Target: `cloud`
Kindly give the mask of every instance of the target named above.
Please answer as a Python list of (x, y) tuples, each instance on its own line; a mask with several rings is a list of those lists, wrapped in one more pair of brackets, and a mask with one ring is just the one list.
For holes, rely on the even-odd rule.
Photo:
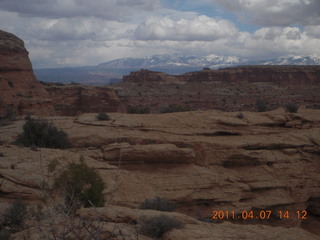
[(102, 41), (113, 40), (117, 39), (130, 38), (131, 32), (135, 29), (136, 25), (132, 24), (125, 23), (113, 21), (103, 21), (95, 19), (90, 18), (86, 19), (82, 18), (68, 19), (63, 18), (58, 20), (53, 21), (48, 25), (42, 28), (44, 30), (38, 35), (38, 39), (52, 41), (69, 41), (74, 40), (78, 41), (81, 40)]
[(305, 30), (307, 34), (311, 37), (315, 38), (320, 39), (320, 25), (316, 26), (309, 26), (305, 27)]
[(264, 26), (287, 26), (296, 24), (305, 25), (320, 25), (320, 0), (212, 0), (213, 3), (218, 4), (224, 8), (232, 11), (238, 15), (240, 20), (253, 23), (257, 25)]
[[(164, 0), (96, 0), (91, 2), (87, 0), (0, 0), (0, 20), (2, 29), (13, 33), (24, 40), (32, 62), (35, 67), (57, 67), (87, 65), (92, 65), (122, 57), (143, 57), (158, 54), (183, 54), (201, 56), (210, 54), (225, 55), (233, 55), (252, 58), (267, 58), (288, 55), (320, 55), (320, 24), (311, 25), (318, 22), (320, 11), (316, 11), (318, 5), (315, 0), (201, 0), (201, 8), (198, 1), (185, 0), (190, 4), (183, 12), (178, 6), (188, 4), (184, 1), (169, 2), (176, 6), (172, 9), (161, 6)], [(248, 32), (238, 29), (236, 24), (230, 19), (222, 18), (230, 16), (226, 11), (217, 18), (202, 15), (196, 10), (213, 6), (212, 2), (218, 3), (226, 9), (232, 10), (244, 21), (253, 21), (264, 26), (254, 32)], [(295, 27), (294, 23), (304, 23), (309, 25)], [(240, 29), (245, 29), (243, 24)], [(303, 13), (302, 16), (296, 12)]]
[(258, 30), (252, 34), (247, 35), (242, 42), (242, 49), (245, 49), (247, 56), (258, 56), (261, 58), (265, 58), (282, 56), (289, 55), (313, 55), (320, 52), (320, 47), (314, 47), (316, 46), (320, 46), (320, 39), (316, 39), (308, 36), (307, 32), (303, 31), (296, 27), (266, 27)]
[(135, 33), (135, 38), (138, 40), (162, 40), (185, 41), (214, 41), (223, 38), (231, 37), (237, 35), (237, 30), (233, 23), (226, 20), (216, 20), (212, 18), (205, 16), (199, 16), (193, 19), (182, 19), (175, 21), (167, 17), (151, 17), (139, 25)]
[(16, 0), (2, 0), (0, 3), (0, 9), (18, 13), (25, 16), (34, 17), (53, 18), (51, 19), (65, 18), (88, 17), (94, 17), (109, 20), (117, 20), (122, 21), (130, 19), (131, 16), (139, 11), (152, 11), (160, 6), (160, 0), (97, 0), (93, 1), (83, 0), (30, 0), (26, 1)]

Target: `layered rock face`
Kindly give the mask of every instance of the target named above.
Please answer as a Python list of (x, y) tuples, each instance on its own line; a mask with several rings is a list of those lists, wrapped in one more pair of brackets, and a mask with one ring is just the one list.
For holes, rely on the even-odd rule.
[(169, 105), (189, 106), (192, 110), (204, 110), (217, 109), (225, 111), (256, 110), (256, 101), (259, 99), (263, 100), (269, 110), (278, 108), (290, 102), (310, 107), (320, 106), (320, 67), (318, 66), (245, 66), (216, 70), (204, 69), (203, 71), (187, 73), (182, 75), (177, 76), (144, 70), (132, 73), (128, 76), (123, 77), (124, 83), (117, 85), (120, 98), (124, 104), (131, 105), (149, 107), (152, 112), (158, 112)]
[(310, 84), (315, 84), (319, 85), (320, 83), (319, 77), (320, 73), (320, 66), (284, 66), (243, 66), (216, 70), (204, 69), (204, 71), (187, 73), (177, 77), (182, 81), (194, 81), (198, 82), (215, 81), (232, 82), (241, 81), (245, 81), (253, 83), (256, 82), (266, 82), (282, 86), (285, 86), (289, 84), (297, 86), (307, 83)]
[[(11, 199), (20, 198), (37, 203), (45, 196), (40, 183), (45, 180), (52, 187), (53, 180), (68, 162), (77, 161), (82, 154), (88, 164), (98, 170), (107, 185), (105, 196), (108, 204), (103, 208), (96, 210), (90, 209), (80, 212), (86, 216), (94, 217), (96, 213), (111, 225), (133, 234), (144, 216), (157, 216), (161, 212), (139, 209), (140, 204), (146, 200), (157, 196), (171, 200), (177, 207), (174, 213), (161, 213), (177, 218), (186, 224), (184, 228), (168, 232), (162, 239), (224, 239), (235, 240), (240, 238), (247, 239), (308, 239), (313, 240), (320, 239), (320, 204), (320, 180), (319, 176), (320, 164), (319, 160), (320, 148), (320, 110), (299, 109), (299, 113), (291, 114), (280, 109), (276, 111), (262, 113), (244, 112), (240, 118), (237, 114), (214, 111), (206, 111), (166, 114), (132, 115), (116, 113), (110, 113), (111, 121), (96, 121), (96, 114), (83, 114), (75, 118), (69, 117), (57, 117), (50, 119), (54, 124), (67, 132), (74, 146), (71, 150), (38, 149), (38, 151), (10, 145), (12, 141), (21, 130), (22, 121), (17, 121), (13, 125), (1, 128), (0, 140), (3, 144), (0, 148), (2, 154), (0, 170), (1, 185), (0, 190), (1, 204), (9, 203)], [(212, 220), (214, 210), (224, 212), (224, 217)], [(56, 172), (49, 171), (49, 166), (54, 161), (58, 163)], [(252, 218), (245, 214), (251, 211), (255, 214)], [(262, 215), (270, 210), (270, 217)], [(283, 216), (288, 212), (288, 217)]]
[(125, 111), (113, 89), (103, 87), (92, 87), (79, 85), (57, 86), (53, 84), (46, 84), (46, 87), (39, 83), (34, 76), (31, 63), (28, 57), (28, 53), (24, 46), (24, 42), (13, 34), (2, 31), (0, 31), (0, 117), (8, 117), (12, 115), (24, 115), (29, 113), (36, 115), (62, 115), (69, 116), (79, 114), (85, 112), (120, 112)]
[(24, 46), (24, 42), (14, 35), (0, 30), (0, 109), (0, 117), (5, 117), (12, 114), (26, 114), (28, 113), (40, 115), (52, 115), (54, 111), (51, 100), (48, 94), (44, 88), (36, 79), (33, 73), (32, 66), (28, 56), (28, 53)]
[(54, 87), (56, 86), (46, 87), (46, 89), (49, 93), (50, 97), (53, 101), (54, 108), (58, 115), (71, 116), (78, 115), (82, 113), (99, 112), (122, 112), (126, 110), (122, 105), (114, 90), (106, 87), (95, 87), (80, 85), (66, 85), (68, 86)]

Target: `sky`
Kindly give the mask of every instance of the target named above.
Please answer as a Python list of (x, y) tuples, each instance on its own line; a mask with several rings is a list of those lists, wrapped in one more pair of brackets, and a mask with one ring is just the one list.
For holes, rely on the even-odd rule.
[(34, 68), (81, 66), (89, 66), (124, 57), (146, 57), (159, 54), (173, 54), (192, 55), (201, 57), (214, 54), (224, 56), (236, 56), (251, 59), (265, 59), (283, 56), (320, 56), (320, 0), (90, 0), (0, 0), (0, 29), (13, 33), (24, 40), (27, 49)]

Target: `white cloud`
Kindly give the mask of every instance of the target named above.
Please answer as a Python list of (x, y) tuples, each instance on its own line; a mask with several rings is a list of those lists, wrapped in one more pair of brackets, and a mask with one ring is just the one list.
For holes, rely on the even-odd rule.
[(242, 21), (248, 21), (255, 24), (263, 26), (286, 26), (295, 24), (310, 25), (315, 25), (320, 24), (320, 0), (212, 0), (213, 3), (221, 5), (223, 7), (236, 13)]
[(217, 20), (204, 16), (199, 16), (191, 20), (187, 19), (182, 19), (175, 21), (167, 17), (151, 17), (141, 24), (140, 24), (135, 33), (136, 39), (141, 40), (162, 40), (185, 41), (214, 41), (223, 38), (231, 37), (237, 35), (237, 30), (233, 23), (226, 20)]
[(273, 57), (288, 55), (312, 55), (320, 52), (320, 47), (314, 47), (316, 46), (320, 46), (320, 39), (317, 39), (309, 37), (306, 32), (302, 31), (296, 27), (266, 27), (258, 30), (254, 33), (246, 36), (247, 37), (243, 39), (242, 43), (247, 55), (250, 56), (257, 56), (266, 58)]
[(152, 11), (160, 6), (160, 0), (97, 0), (93, 1), (83, 0), (30, 0), (26, 1), (16, 0), (2, 0), (0, 3), (0, 8), (9, 11), (19, 13), (19, 14), (31, 17), (40, 17), (57, 19), (62, 18), (89, 17), (94, 17), (109, 20), (128, 20), (133, 15), (140, 11)]
[[(260, 21), (261, 25), (267, 25), (272, 23), (275, 27), (263, 27), (252, 33), (239, 30), (231, 20), (221, 18), (224, 14), (217, 18), (207, 17), (196, 12), (165, 8), (160, 6), (162, 0), (96, 0), (91, 2), (86, 0), (0, 0), (0, 20), (2, 30), (12, 32), (24, 40), (31, 59), (35, 67), (56, 67), (86, 65), (92, 65), (122, 57), (142, 57), (157, 54), (189, 54), (201, 56), (210, 54), (225, 55), (235, 55), (253, 58), (266, 58), (285, 55), (320, 55), (320, 25), (307, 25), (303, 27), (281, 26), (286, 22), (291, 24), (307, 22), (310, 24), (318, 21), (320, 11), (316, 12), (317, 3), (313, 0), (216, 0), (200, 0), (206, 4), (213, 1), (222, 5), (227, 9), (231, 9), (243, 17)], [(192, 1), (193, 6), (197, 7), (197, 2)], [(302, 18), (296, 11), (304, 13)], [(311, 14), (310, 18), (306, 13)]]
[(38, 37), (38, 39), (53, 41), (67, 41), (74, 40), (78, 41), (81, 40), (104, 41), (118, 39), (129, 38), (136, 26), (136, 25), (127, 23), (112, 21), (108, 21), (100, 20), (93, 18), (79, 18), (69, 19), (61, 18), (63, 19), (56, 20), (49, 25), (43, 27), (43, 30)]

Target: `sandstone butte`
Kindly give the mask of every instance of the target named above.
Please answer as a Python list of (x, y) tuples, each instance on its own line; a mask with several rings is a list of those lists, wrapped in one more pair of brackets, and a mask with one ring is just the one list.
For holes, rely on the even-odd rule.
[[(51, 189), (55, 177), (71, 162), (78, 161), (82, 155), (87, 164), (97, 169), (107, 186), (104, 193), (106, 200), (105, 207), (81, 209), (77, 212), (76, 218), (94, 219), (106, 232), (113, 232), (115, 239), (152, 239), (136, 232), (145, 217), (158, 216), (160, 212), (155, 210), (143, 210), (138, 207), (146, 200), (157, 196), (171, 200), (176, 206), (175, 212), (161, 212), (161, 213), (176, 218), (185, 224), (183, 228), (170, 230), (161, 237), (166, 240), (185, 239), (224, 239), (228, 240), (245, 239), (268, 239), (313, 240), (320, 239), (320, 160), (320, 110), (301, 107), (297, 113), (288, 113), (282, 108), (261, 113), (243, 110), (241, 118), (237, 112), (226, 112), (215, 110), (160, 114), (144, 114), (109, 113), (111, 119), (107, 121), (96, 121), (96, 113), (78, 113), (78, 116), (49, 116), (43, 117), (67, 133), (73, 145), (71, 149), (63, 150), (42, 148), (34, 149), (13, 145), (24, 124), (23, 116), (7, 125), (0, 126), (0, 206), (1, 212), (16, 199), (22, 199), (31, 206), (41, 205), (49, 210), (55, 200), (47, 198), (45, 189)], [(43, 239), (38, 227), (29, 222), (31, 227), (12, 236), (13, 239), (22, 239), (25, 235), (30, 239)], [(273, 211), (269, 219), (254, 218), (244, 220), (241, 214), (245, 211), (253, 211), (258, 214), (264, 211)], [(213, 211), (224, 211), (234, 212), (235, 218), (212, 220)], [(55, 225), (62, 227), (68, 224), (69, 219), (58, 218), (53, 214), (49, 221), (48, 230)], [(297, 211), (307, 211), (307, 220), (297, 216)], [(289, 218), (280, 218), (279, 211), (291, 213)], [(48, 171), (53, 162), (57, 164), (55, 171)], [(34, 78), (17, 78), (27, 81), (33, 82)], [(28, 54), (24, 53), (18, 58), (26, 58)], [(18, 62), (28, 61), (22, 59)], [(35, 116), (38, 110), (34, 110)]]
[(13, 34), (6, 32), (0, 30), (0, 117), (5, 117), (15, 115), (31, 114), (42, 115), (75, 115), (82, 112), (121, 111), (120, 102), (114, 91), (106, 87), (73, 86), (75, 85), (61, 87), (57, 93), (56, 87), (52, 86), (46, 88), (36, 79), (32, 69), (32, 65), (28, 57), (28, 52), (24, 46), (24, 42)]

